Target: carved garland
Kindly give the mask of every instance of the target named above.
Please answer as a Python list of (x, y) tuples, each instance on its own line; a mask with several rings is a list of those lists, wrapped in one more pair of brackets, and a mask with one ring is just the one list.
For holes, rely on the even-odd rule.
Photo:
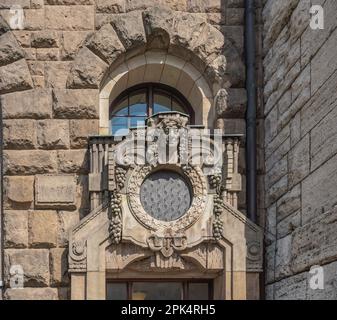
[(205, 210), (207, 197), (207, 191), (206, 182), (203, 176), (203, 174), (200, 168), (196, 166), (184, 166), (180, 167), (189, 180), (190, 180), (193, 191), (193, 200), (191, 206), (185, 215), (174, 221), (166, 222), (155, 219), (146, 213), (140, 201), (139, 192), (140, 194), (140, 188), (144, 180), (156, 167), (150, 166), (140, 167), (138, 166), (133, 169), (128, 185), (128, 199), (130, 210), (138, 221), (145, 227), (156, 232), (160, 232), (163, 234), (169, 232), (176, 234), (181, 232), (196, 222)]

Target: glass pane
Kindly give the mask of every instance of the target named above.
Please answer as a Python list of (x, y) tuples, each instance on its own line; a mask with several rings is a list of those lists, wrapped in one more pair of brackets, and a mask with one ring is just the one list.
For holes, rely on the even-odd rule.
[(113, 110), (113, 115), (119, 116), (123, 116), (128, 115), (128, 101), (127, 97), (121, 101)]
[(172, 109), (173, 111), (177, 111), (183, 113), (187, 114), (185, 113), (187, 113), (185, 109), (183, 107), (177, 100), (173, 100), (172, 105)]
[(130, 117), (130, 122), (128, 123), (130, 123), (129, 127), (131, 128), (136, 127), (144, 127), (145, 125), (145, 119), (147, 118), (143, 117)]
[(139, 93), (141, 94), (137, 94), (130, 96), (130, 115), (137, 116), (146, 116), (147, 114), (147, 109), (146, 94), (144, 93)]
[(112, 135), (126, 135), (128, 132), (128, 118), (126, 117), (115, 117), (111, 119), (111, 131)]
[(126, 300), (128, 299), (127, 294), (127, 284), (125, 283), (107, 283), (107, 295), (106, 299), (109, 300)]
[(178, 282), (156, 283), (158, 282), (134, 282), (132, 288), (132, 300), (182, 300), (182, 284)]
[(207, 283), (189, 283), (188, 286), (188, 299), (191, 300), (208, 300), (209, 298), (209, 284)]
[(171, 111), (171, 99), (169, 96), (158, 94), (154, 94), (154, 108), (153, 112), (155, 115), (155, 113)]

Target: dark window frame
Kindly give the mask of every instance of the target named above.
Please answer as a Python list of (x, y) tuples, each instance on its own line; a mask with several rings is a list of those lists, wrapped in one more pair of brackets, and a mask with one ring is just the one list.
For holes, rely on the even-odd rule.
[[(189, 284), (193, 283), (204, 283), (208, 284), (208, 300), (214, 300), (214, 279), (186, 279), (182, 278), (182, 279), (177, 278), (163, 279), (143, 279), (107, 279), (106, 284), (121, 283), (125, 283), (127, 290), (127, 300), (132, 300), (133, 283), (138, 282), (175, 282), (181, 283), (182, 297), (181, 301), (189, 300), (188, 294), (189, 290)], [(108, 291), (108, 286), (106, 286), (106, 298)]]
[[(193, 109), (187, 99), (176, 89), (169, 86), (163, 84), (153, 83), (146, 83), (138, 85), (129, 88), (122, 92), (117, 98), (113, 100), (109, 107), (109, 122), (114, 118), (128, 118), (132, 117), (137, 118), (147, 118), (153, 116), (154, 104), (154, 95), (158, 94), (169, 97), (171, 101), (171, 112), (173, 107), (173, 101), (176, 101), (183, 109), (186, 114), (190, 116), (189, 124), (194, 125), (195, 123), (195, 114)], [(146, 103), (147, 107), (146, 110), (147, 114), (146, 116), (138, 115), (139, 116), (130, 114), (130, 97), (139, 93), (146, 93)], [(116, 115), (116, 107), (125, 99), (127, 99), (128, 110), (127, 115)]]

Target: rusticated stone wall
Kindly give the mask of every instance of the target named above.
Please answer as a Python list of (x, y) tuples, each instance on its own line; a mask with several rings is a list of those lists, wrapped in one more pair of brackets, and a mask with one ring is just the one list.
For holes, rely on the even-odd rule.
[[(68, 76), (79, 49), (90, 34), (119, 15), (126, 12), (142, 10), (160, 4), (175, 10), (206, 16), (207, 20), (224, 34), (226, 39), (225, 52), (231, 83), (229, 94), (229, 105), (235, 115), (232, 119), (220, 120), (218, 124), (228, 133), (245, 133), (244, 119), (246, 100), (243, 60), (243, 38), (244, 0), (239, 0), (104, 0), (2, 0), (0, 4), (0, 98), (4, 121), (4, 227), (4, 267), (6, 291), (5, 299), (69, 299), (69, 278), (67, 272), (68, 231), (89, 211), (89, 201), (87, 180), (88, 168), (87, 137), (98, 132), (99, 113), (98, 106), (98, 88), (87, 78), (80, 90), (66, 89)], [(24, 9), (24, 30), (11, 30), (8, 26), (12, 16), (11, 7), (14, 3)], [(24, 290), (9, 289), (12, 265), (21, 265), (24, 273)], [(95, 76), (106, 63), (91, 52), (98, 63), (88, 72)], [(244, 175), (244, 141), (241, 150), (240, 172)], [(244, 190), (240, 197), (240, 209), (245, 210)], [(261, 196), (259, 208), (264, 206)], [(261, 120), (259, 128), (261, 133), (263, 128)], [(261, 172), (264, 164), (260, 160)]]
[[(267, 213), (266, 220), (266, 299), (337, 299), (336, 278), (337, 267), (336, 224), (337, 211), (333, 208), (337, 202), (337, 125), (336, 87), (337, 83), (337, 22), (336, 18), (337, 2), (333, 0), (318, 1), (300, 0), (292, 0), (278, 1), (270, 0), (265, 2), (263, 10), (264, 33), (263, 44), (264, 53), (265, 149), (266, 166), (265, 187)], [(311, 30), (309, 7), (314, 4), (323, 5), (325, 22), (324, 30)], [(308, 282), (311, 276), (308, 272), (313, 265), (320, 265), (324, 267), (325, 289), (313, 291)]]

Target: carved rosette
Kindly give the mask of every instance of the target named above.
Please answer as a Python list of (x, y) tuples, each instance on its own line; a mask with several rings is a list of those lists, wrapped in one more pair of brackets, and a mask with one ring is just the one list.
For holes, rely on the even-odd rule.
[(143, 167), (136, 166), (131, 174), (128, 184), (128, 201), (131, 212), (138, 221), (141, 224), (146, 228), (163, 235), (169, 231), (173, 234), (179, 234), (192, 225), (197, 221), (204, 211), (206, 206), (207, 192), (207, 185), (201, 169), (196, 166), (182, 166), (175, 165), (174, 167), (182, 172), (190, 182), (192, 188), (193, 198), (192, 203), (186, 214), (176, 220), (167, 222), (158, 220), (149, 215), (144, 209), (140, 200), (140, 188), (145, 178), (158, 167), (147, 166)]
[(71, 248), (69, 252), (69, 268), (70, 270), (79, 272), (80, 271), (86, 270), (87, 247), (86, 241), (84, 240), (76, 240), (78, 241), (73, 242), (71, 246)]
[(223, 232), (223, 222), (221, 218), (221, 215), (223, 211), (222, 205), (221, 204), (222, 202), (219, 196), (219, 195), (216, 194), (214, 197), (213, 214), (214, 212), (213, 225), (213, 235), (216, 240), (220, 240), (222, 236)]

